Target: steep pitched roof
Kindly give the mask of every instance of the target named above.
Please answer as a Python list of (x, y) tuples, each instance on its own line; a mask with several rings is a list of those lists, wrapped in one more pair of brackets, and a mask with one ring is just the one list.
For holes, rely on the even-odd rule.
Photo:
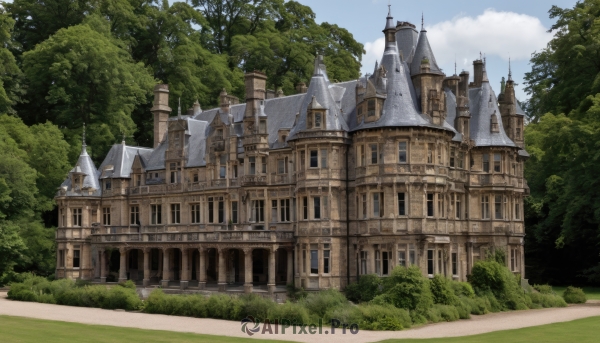
[(438, 66), (434, 55), (428, 40), (427, 35), (427, 31), (423, 28), (420, 33), (418, 42), (415, 51), (414, 56), (411, 62), (411, 75), (415, 75), (420, 73), (421, 61), (425, 58), (429, 60), (430, 67), (430, 71), (433, 73), (443, 74)]
[[(136, 155), (139, 154), (145, 164), (148, 157), (149, 158), (154, 149), (147, 148), (127, 146), (124, 142), (120, 144), (114, 144), (100, 166), (100, 179), (109, 178), (129, 178), (131, 173), (131, 169)], [(112, 169), (105, 170), (105, 166), (112, 166)]]
[[(92, 196), (99, 196), (101, 193), (101, 187), (98, 178), (99, 177), (98, 170), (96, 169), (94, 164), (87, 152), (85, 144), (82, 146), (82, 150), (75, 166), (68, 174), (76, 173), (85, 175), (83, 179), (82, 185), (82, 189), (93, 189), (95, 190)], [(78, 193), (76, 194), (73, 193), (73, 189), (70, 177), (67, 177), (65, 181), (60, 186), (67, 189), (67, 195), (82, 195)]]
[[(470, 131), (471, 139), (475, 141), (475, 146), (505, 146), (514, 147), (516, 146), (505, 133), (503, 126), (497, 99), (489, 82), (483, 82), (481, 88), (473, 88), (469, 90), (469, 105), (471, 114)], [(498, 132), (491, 132), (491, 119), (495, 115), (498, 123)]]

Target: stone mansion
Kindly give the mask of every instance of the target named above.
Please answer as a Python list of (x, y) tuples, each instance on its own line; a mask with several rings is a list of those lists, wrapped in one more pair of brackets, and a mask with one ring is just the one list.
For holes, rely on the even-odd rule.
[(493, 249), (505, 250), (509, 269), (524, 276), (523, 201), (529, 190), (523, 175), (523, 163), (528, 157), (523, 140), (524, 114), (515, 99), (514, 83), (509, 72), (498, 97), (491, 88), (483, 59), (474, 60), (472, 77), (467, 70), (447, 77), (438, 66), (425, 31), (407, 22), (395, 22), (389, 13), (384, 30), (385, 51), (372, 73), (353, 81), (334, 83), (329, 80), (322, 57), (317, 55), (310, 85), (297, 84), (297, 94), (286, 96), (266, 89), (266, 76), (259, 71), (245, 74), (245, 103), (222, 90), (219, 108), (204, 110), (197, 103), (183, 115), (171, 113), (168, 84), (154, 87), (154, 147), (146, 148), (115, 144), (97, 170), (86, 150), (85, 139), (80, 158), (56, 194), (59, 216), (56, 277), (109, 282), (133, 280), (143, 285), (226, 291), (277, 291), (291, 283), (309, 290), (344, 287), (365, 274), (388, 275), (394, 267), (416, 265), (428, 276), (439, 274), (464, 281), (475, 263)]

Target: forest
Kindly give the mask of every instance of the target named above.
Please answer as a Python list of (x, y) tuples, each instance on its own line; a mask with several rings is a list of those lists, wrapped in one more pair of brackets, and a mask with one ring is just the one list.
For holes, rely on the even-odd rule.
[[(193, 0), (186, 2), (143, 0), (16, 0), (0, 4), (0, 284), (9, 280), (18, 272), (29, 272), (50, 277), (55, 271), (54, 235), (55, 213), (53, 199), (56, 190), (74, 164), (81, 149), (82, 126), (86, 124), (88, 151), (97, 165), (111, 145), (124, 139), (131, 145), (152, 146), (153, 134), (150, 112), (153, 84), (169, 83), (171, 107), (177, 108), (179, 98), (184, 109), (198, 100), (203, 108), (214, 107), (222, 89), (243, 99), (243, 73), (259, 69), (268, 75), (268, 88), (293, 95), (295, 83), (308, 81), (312, 71), (314, 54), (323, 53), (331, 80), (344, 81), (358, 78), (364, 48), (349, 31), (334, 24), (317, 22), (315, 12), (296, 1), (272, 0)], [(524, 106), (528, 115), (525, 133), (526, 147), (531, 156), (524, 171), (532, 194), (526, 200), (526, 277), (533, 283), (600, 285), (600, 0), (582, 0), (572, 8), (550, 7), (549, 16), (556, 21), (550, 30), (554, 36), (546, 48), (533, 54), (524, 85), (530, 99)]]

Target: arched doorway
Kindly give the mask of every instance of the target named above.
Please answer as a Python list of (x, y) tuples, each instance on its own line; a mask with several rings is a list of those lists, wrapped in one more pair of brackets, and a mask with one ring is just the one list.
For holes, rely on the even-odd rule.
[(254, 249), (252, 252), (252, 282), (254, 286), (266, 286), (268, 281), (268, 263), (269, 251), (265, 249)]

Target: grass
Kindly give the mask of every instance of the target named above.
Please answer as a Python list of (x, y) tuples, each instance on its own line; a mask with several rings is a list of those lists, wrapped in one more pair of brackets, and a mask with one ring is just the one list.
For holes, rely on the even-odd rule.
[(500, 331), (477, 335), (450, 338), (430, 339), (412, 339), (390, 340), (382, 341), (386, 343), (435, 343), (448, 342), (452, 343), (456, 342), (467, 343), (479, 342), (492, 343), (503, 343), (507, 342), (516, 343), (543, 342), (547, 343), (560, 342), (578, 342), (576, 343), (598, 342), (598, 330), (600, 327), (600, 317), (591, 317), (573, 321), (512, 330)]
[(0, 316), (0, 342), (24, 343), (29, 342), (61, 343), (66, 342), (108, 342), (112, 343), (125, 342), (172, 342), (185, 343), (189, 342), (200, 343), (204, 342), (227, 343), (249, 343), (266, 342), (273, 343), (286, 341), (265, 340), (220, 336), (152, 330), (95, 325), (91, 325), (56, 321), (42, 320), (8, 316)]
[[(588, 300), (600, 300), (600, 287), (582, 287), (583, 290), (586, 295)], [(565, 287), (553, 286), (553, 290), (558, 294), (562, 296), (563, 293), (566, 288), (566, 285)]]

